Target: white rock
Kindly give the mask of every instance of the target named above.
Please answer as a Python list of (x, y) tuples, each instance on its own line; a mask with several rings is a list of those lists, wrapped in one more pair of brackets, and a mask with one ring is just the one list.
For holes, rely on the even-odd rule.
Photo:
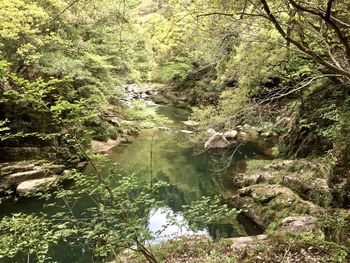
[(16, 191), (19, 194), (24, 194), (33, 193), (37, 191), (42, 189), (46, 189), (49, 187), (54, 185), (57, 181), (57, 177), (55, 176), (51, 177), (44, 178), (38, 179), (36, 179), (25, 181), (21, 183), (17, 186)]
[(195, 127), (199, 125), (199, 123), (195, 121), (187, 120), (189, 121), (183, 121), (182, 123), (189, 127)]
[(185, 130), (180, 130), (181, 133), (188, 134), (193, 134), (194, 132), (193, 131)]
[(229, 140), (235, 139), (237, 136), (238, 132), (235, 130), (229, 130), (231, 131), (227, 131), (224, 133), (224, 137)]
[(143, 93), (140, 95), (141, 99), (144, 99), (150, 97), (145, 93)]
[(146, 107), (154, 107), (158, 106), (155, 102), (151, 101), (146, 101)]
[(248, 134), (245, 132), (239, 132), (237, 137), (241, 140), (243, 140), (244, 141), (248, 139)]

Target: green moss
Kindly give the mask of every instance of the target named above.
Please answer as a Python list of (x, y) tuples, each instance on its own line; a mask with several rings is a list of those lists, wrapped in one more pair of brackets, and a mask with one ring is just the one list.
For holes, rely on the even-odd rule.
[(328, 159), (319, 159), (308, 160), (304, 159), (296, 160), (287, 160), (277, 159), (272, 161), (270, 160), (251, 160), (247, 162), (247, 166), (245, 174), (247, 175), (237, 176), (237, 180), (243, 185), (247, 185), (249, 183), (249, 175), (258, 175), (264, 173), (270, 174), (269, 175), (266, 180), (258, 180), (252, 183), (266, 182), (273, 184), (279, 184), (289, 188), (295, 192), (301, 197), (323, 207), (328, 207), (332, 202), (332, 195), (327, 183), (330, 173), (330, 163)]

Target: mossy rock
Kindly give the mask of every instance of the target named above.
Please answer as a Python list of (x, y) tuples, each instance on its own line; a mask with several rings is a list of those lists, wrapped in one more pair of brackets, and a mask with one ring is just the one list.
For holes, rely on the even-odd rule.
[(330, 172), (330, 166), (328, 163), (317, 160), (312, 161), (303, 159), (299, 160), (252, 160), (247, 162), (246, 172), (234, 176), (234, 183), (239, 187), (244, 187), (249, 185), (262, 183), (279, 184), (289, 188), (296, 193), (302, 198), (313, 202), (323, 207), (328, 207), (332, 202), (332, 195), (331, 190), (327, 183)]
[(230, 205), (238, 209), (242, 209), (243, 213), (263, 228), (267, 228), (272, 223), (280, 220), (288, 216), (295, 215), (302, 215), (315, 214), (322, 212), (322, 208), (310, 202), (303, 200), (291, 190), (289, 188), (278, 185), (263, 184), (259, 184), (243, 188), (239, 190), (237, 195), (233, 196), (227, 200)]

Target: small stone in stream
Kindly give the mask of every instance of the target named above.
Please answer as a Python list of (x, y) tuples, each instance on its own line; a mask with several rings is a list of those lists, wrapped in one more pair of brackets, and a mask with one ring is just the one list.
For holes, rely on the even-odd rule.
[(189, 120), (190, 121), (183, 121), (182, 123), (187, 126), (190, 127), (195, 127), (199, 125), (199, 123), (198, 122)]
[(188, 134), (193, 134), (194, 132), (193, 131), (185, 130), (180, 130), (181, 133)]
[(243, 132), (239, 132), (237, 136), (238, 139), (243, 140), (243, 141), (248, 140), (248, 134), (247, 133), (242, 131)]
[(236, 130), (229, 130), (231, 131), (227, 131), (224, 133), (224, 137), (228, 140), (232, 140), (236, 138), (238, 133)]
[(226, 140), (226, 139), (222, 133), (216, 133), (205, 143), (204, 147), (205, 149), (214, 148), (225, 148), (229, 146), (230, 144), (230, 142)]
[(166, 131), (170, 131), (171, 129), (167, 127), (158, 127), (159, 130)]
[(155, 102), (151, 101), (146, 101), (146, 107), (153, 107), (158, 106)]
[(149, 97), (146, 93), (141, 93), (140, 97), (141, 99), (145, 99)]

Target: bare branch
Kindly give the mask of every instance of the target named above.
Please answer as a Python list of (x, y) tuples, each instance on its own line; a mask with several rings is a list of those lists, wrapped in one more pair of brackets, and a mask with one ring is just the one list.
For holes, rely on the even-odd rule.
[(248, 16), (261, 17), (267, 17), (261, 14), (257, 14), (251, 13), (240, 12), (235, 14), (219, 12), (212, 12), (210, 13), (206, 13), (197, 15), (197, 18), (202, 17), (217, 15), (221, 16), (225, 16), (234, 18), (237, 15), (241, 15), (241, 17), (244, 15)]

